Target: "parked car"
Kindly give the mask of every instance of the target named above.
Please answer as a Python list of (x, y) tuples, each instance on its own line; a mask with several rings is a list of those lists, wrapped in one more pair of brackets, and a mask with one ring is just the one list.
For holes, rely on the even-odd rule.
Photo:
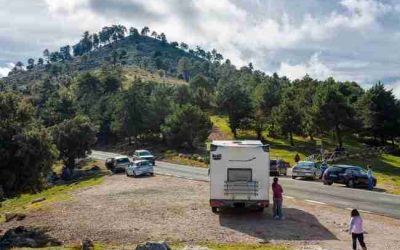
[(118, 157), (107, 158), (105, 164), (107, 168), (113, 172), (117, 172), (122, 170), (125, 171), (125, 170), (131, 162), (127, 156), (116, 156)]
[(282, 175), (287, 176), (287, 170), (290, 166), (289, 163), (286, 162), (282, 160), (270, 160), (270, 173), (271, 177), (273, 175), (277, 176)]
[(142, 175), (154, 175), (154, 172), (152, 164), (149, 161), (145, 160), (137, 160), (133, 162), (126, 168), (126, 175), (129, 176), (134, 176), (134, 177)]
[(135, 150), (134, 154), (133, 155), (133, 159), (136, 160), (146, 160), (150, 162), (154, 167), (155, 163), (155, 158), (153, 154), (150, 151), (146, 150)]
[(322, 170), (321, 172), (320, 166), (318, 166), (315, 162), (307, 161), (301, 161), (297, 163), (297, 165), (293, 168), (292, 173), (292, 179), (299, 177), (311, 178), (315, 180), (316, 179), (321, 178)]
[[(323, 183), (326, 185), (332, 185), (333, 183), (337, 183), (344, 184), (349, 187), (363, 186), (368, 187), (368, 178), (367, 171), (361, 167), (348, 165), (333, 165), (324, 172), (323, 179)], [(376, 186), (377, 182), (376, 178), (373, 176), (373, 186)]]

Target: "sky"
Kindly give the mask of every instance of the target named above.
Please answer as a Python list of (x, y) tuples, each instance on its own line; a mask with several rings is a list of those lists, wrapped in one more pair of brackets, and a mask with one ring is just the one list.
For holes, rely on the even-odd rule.
[(215, 48), (239, 67), (252, 62), (255, 68), (270, 74), (275, 72), (293, 79), (300, 78), (307, 74), (314, 78), (323, 80), (331, 76), (341, 81), (355, 81), (367, 88), (381, 80), (400, 99), (400, 1), (396, 0), (260, 0), (11, 0), (0, 0), (0, 75), (6, 75), (16, 61), (25, 61), (30, 57), (38, 59), (45, 48), (55, 50), (67, 44), (75, 44), (84, 31), (96, 32), (106, 25), (119, 24), (140, 29), (146, 25), (152, 30), (165, 33), (169, 41), (186, 42), (190, 47), (200, 46), (208, 50)]

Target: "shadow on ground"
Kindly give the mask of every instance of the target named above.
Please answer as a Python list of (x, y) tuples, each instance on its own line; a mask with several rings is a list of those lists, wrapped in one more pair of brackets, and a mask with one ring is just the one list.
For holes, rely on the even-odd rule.
[(285, 220), (273, 220), (270, 211), (265, 211), (264, 213), (252, 212), (243, 209), (229, 209), (222, 211), (219, 216), (220, 225), (251, 236), (256, 237), (265, 241), (276, 240), (338, 240), (335, 235), (331, 233), (328, 229), (321, 224), (315, 216), (298, 209), (292, 208), (284, 208)]

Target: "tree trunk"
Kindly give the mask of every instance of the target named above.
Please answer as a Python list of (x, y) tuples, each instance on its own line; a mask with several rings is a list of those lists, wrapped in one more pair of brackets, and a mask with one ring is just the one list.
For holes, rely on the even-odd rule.
[(73, 170), (75, 167), (75, 158), (71, 157), (70, 158), (69, 157), (65, 163), (68, 169), (69, 168), (71, 170)]
[(386, 144), (385, 136), (383, 135), (381, 135), (381, 140), (382, 146), (385, 146)]
[(291, 131), (289, 133), (290, 145), (293, 146), (294, 146), (293, 137), (293, 135)]
[(237, 129), (235, 128), (233, 129), (232, 130), (234, 137), (235, 140), (237, 137)]
[(255, 130), (257, 137), (257, 139), (261, 140), (262, 135), (262, 131), (258, 129), (256, 129), (256, 132)]
[(335, 127), (336, 134), (336, 138), (339, 144), (339, 146), (341, 149), (343, 144), (342, 142), (341, 133), (338, 123)]
[(131, 135), (130, 137), (129, 135), (128, 140), (128, 145), (132, 145)]
[(314, 141), (314, 138), (312, 134), (310, 132), (309, 136), (311, 141)]
[(392, 148), (395, 148), (395, 141), (393, 136), (391, 139), (392, 144)]

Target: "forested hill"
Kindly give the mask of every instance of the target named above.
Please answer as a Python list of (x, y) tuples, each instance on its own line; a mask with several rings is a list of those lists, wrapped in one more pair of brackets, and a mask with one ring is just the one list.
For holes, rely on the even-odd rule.
[[(140, 32), (135, 28), (130, 28), (129, 31), (123, 25), (115, 25), (108, 27), (104, 27), (100, 32), (91, 34), (89, 32), (85, 32), (79, 42), (74, 45), (67, 45), (62, 47), (57, 51), (51, 51), (44, 49), (42, 58), (29, 58), (26, 63), (22, 62), (16, 62), (16, 65), (7, 77), (2, 80), (8, 85), (14, 84), (23, 89), (27, 87), (26, 85), (44, 79), (49, 75), (52, 77), (71, 76), (80, 71), (97, 69), (108, 65), (113, 67), (134, 65), (136, 67), (161, 76), (166, 76), (175, 77), (187, 80), (190, 78), (189, 71), (184, 67), (191, 67), (190, 72), (194, 75), (200, 73), (208, 75), (207, 71), (212, 63), (220, 63), (223, 59), (222, 55), (215, 50), (208, 52), (199, 47), (190, 49), (186, 43), (169, 42), (164, 33), (159, 34), (155, 31), (151, 32), (148, 27), (144, 27)], [(183, 58), (181, 68), (178, 67), (179, 60)]]

